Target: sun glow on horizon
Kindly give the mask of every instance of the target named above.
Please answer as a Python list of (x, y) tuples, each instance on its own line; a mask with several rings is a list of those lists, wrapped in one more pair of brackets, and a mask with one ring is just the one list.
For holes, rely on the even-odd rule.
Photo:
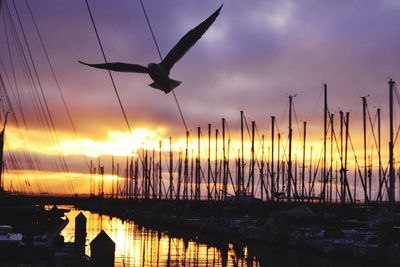
[(129, 156), (134, 155), (138, 149), (151, 149), (158, 146), (158, 142), (165, 139), (165, 129), (159, 128), (155, 129), (145, 128), (137, 128), (132, 130), (132, 133), (112, 130), (107, 131), (106, 138), (100, 139), (95, 139), (87, 137), (78, 137), (70, 133), (61, 132), (57, 132), (57, 139), (53, 139), (52, 143), (51, 138), (39, 130), (35, 131), (30, 131), (28, 135), (10, 127), (6, 133), (6, 140), (9, 150), (18, 151), (34, 151), (41, 154), (48, 155), (56, 155), (63, 154), (64, 156), (77, 155), (82, 155), (90, 157), (98, 157), (102, 155)]
[[(190, 157), (198, 157), (198, 144), (200, 144), (200, 156), (203, 160), (208, 158), (215, 159), (216, 152), (215, 149), (218, 149), (217, 157), (223, 158), (223, 143), (221, 134), (219, 135), (217, 145), (214, 134), (211, 135), (210, 144), (210, 152), (208, 149), (208, 139), (207, 134), (203, 132), (200, 141), (197, 140), (197, 136), (190, 135), (188, 144), (185, 136), (168, 137), (167, 129), (161, 128), (157, 128), (145, 127), (133, 129), (131, 134), (127, 132), (112, 130), (107, 131), (105, 138), (97, 139), (86, 137), (80, 138), (70, 133), (62, 132), (57, 132), (58, 142), (50, 142), (48, 137), (41, 131), (30, 131), (28, 138), (26, 134), (9, 127), (6, 133), (6, 151), (30, 151), (47, 156), (54, 156), (62, 154), (64, 156), (83, 156), (93, 158), (97, 158), (108, 155), (117, 157), (136, 156), (143, 150), (151, 150), (160, 151), (160, 144), (162, 152), (169, 152), (170, 147), (174, 153), (185, 153), (186, 148)], [(237, 158), (242, 156), (241, 147), (240, 132), (234, 131), (225, 139), (225, 156), (229, 158)], [(307, 162), (310, 157), (310, 149), (312, 146), (313, 152), (313, 157), (318, 156), (322, 152), (323, 142), (320, 135), (311, 134), (307, 137), (305, 154)], [(292, 155), (296, 155), (297, 160), (301, 160), (303, 153), (303, 143), (302, 136), (298, 136), (297, 138), (293, 138)], [(360, 156), (363, 154), (362, 147), (362, 138), (353, 138), (352, 145), (356, 149), (353, 153), (349, 146), (349, 157), (354, 153)], [(263, 151), (263, 144), (260, 136), (256, 136), (254, 146), (255, 159), (261, 158)], [(271, 154), (271, 149), (272, 145), (270, 136), (266, 133), (264, 144), (264, 159), (267, 161)], [(251, 159), (251, 141), (249, 136), (245, 136), (243, 147), (245, 160)], [(283, 133), (281, 143), (281, 157), (285, 157), (288, 152), (287, 150), (288, 142), (286, 134)], [(367, 150), (367, 155), (376, 154), (376, 149), (369, 139)], [(338, 152), (338, 142), (341, 140), (335, 140), (333, 150), (334, 158)], [(327, 161), (330, 157), (330, 139), (328, 135), (327, 142)], [(278, 138), (275, 137), (275, 160), (277, 157)], [(387, 157), (387, 149), (382, 149), (381, 154), (383, 158)]]
[(76, 155), (78, 150), (80, 154), (91, 157), (97, 157), (101, 155), (128, 156), (135, 154), (137, 150), (142, 148), (147, 149), (154, 146), (160, 139), (164, 139), (164, 130), (160, 129), (152, 130), (144, 128), (138, 128), (133, 130), (131, 135), (129, 132), (112, 131), (108, 131), (106, 140), (95, 140), (87, 138), (78, 140), (66, 140), (61, 142), (61, 147), (66, 155)]

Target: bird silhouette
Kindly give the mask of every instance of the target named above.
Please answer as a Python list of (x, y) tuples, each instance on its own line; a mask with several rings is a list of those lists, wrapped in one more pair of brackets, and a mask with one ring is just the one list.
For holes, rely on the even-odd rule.
[(85, 65), (96, 68), (114, 71), (124, 72), (147, 73), (154, 82), (148, 85), (153, 88), (158, 89), (166, 93), (168, 93), (181, 84), (181, 81), (174, 80), (169, 78), (169, 75), (172, 68), (186, 53), (203, 35), (215, 21), (218, 16), (223, 5), (221, 5), (214, 13), (194, 28), (185, 34), (173, 48), (169, 52), (165, 58), (159, 63), (149, 63), (147, 67), (140, 65), (120, 62), (96, 64), (91, 64), (80, 61), (77, 62)]

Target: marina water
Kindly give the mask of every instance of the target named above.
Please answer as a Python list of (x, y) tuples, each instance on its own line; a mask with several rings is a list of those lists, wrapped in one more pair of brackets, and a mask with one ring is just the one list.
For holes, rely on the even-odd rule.
[(115, 259), (115, 266), (251, 266), (261, 266), (255, 258), (248, 262), (246, 248), (241, 248), (244, 252), (239, 259), (234, 250), (232, 244), (222, 242), (225, 249), (181, 237), (171, 237), (168, 233), (150, 229), (141, 226), (131, 221), (123, 221), (115, 217), (111, 218), (105, 215), (101, 215), (87, 211), (76, 210), (71, 207), (61, 206), (72, 210), (65, 215), (69, 218), (69, 223), (61, 234), (64, 236), (65, 242), (74, 242), (75, 218), (81, 211), (87, 219), (87, 232), (86, 255), (90, 256), (90, 243), (97, 235), (103, 229), (116, 244)]
[(115, 266), (255, 266), (277, 267), (282, 266), (347, 266), (351, 267), (366, 266), (373, 266), (377, 263), (365, 263), (342, 257), (328, 257), (322, 253), (313, 255), (295, 250), (272, 247), (261, 244), (245, 244), (239, 240), (235, 242), (224, 240), (220, 237), (198, 237), (192, 233), (179, 233), (157, 230), (142, 226), (132, 221), (124, 221), (118, 218), (76, 209), (71, 206), (59, 206), (59, 207), (71, 209), (66, 215), (70, 221), (61, 233), (64, 237), (65, 242), (74, 242), (75, 217), (81, 212), (87, 217), (86, 255), (90, 256), (90, 243), (101, 230), (105, 231), (116, 244), (115, 259)]

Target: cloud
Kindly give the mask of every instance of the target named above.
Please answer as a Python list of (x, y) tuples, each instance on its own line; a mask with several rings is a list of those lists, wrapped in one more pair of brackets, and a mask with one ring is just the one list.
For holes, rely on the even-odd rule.
[[(227, 118), (229, 123), (236, 126), (240, 109), (261, 125), (267, 125), (270, 115), (276, 115), (280, 125), (287, 125), (287, 94), (298, 94), (294, 101), (299, 120), (308, 120), (319, 131), (322, 115), (321, 82), (328, 82), (330, 110), (336, 112), (340, 109), (353, 111), (351, 115), (356, 122), (360, 115), (356, 113), (362, 95), (370, 94), (369, 106), (381, 106), (386, 117), (387, 87), (388, 75), (399, 81), (400, 55), (397, 50), (400, 45), (398, 14), (400, 7), (396, 1), (278, 1), (245, 1), (233, 0), (225, 3), (220, 15), (207, 33), (176, 65), (171, 73), (171, 77), (183, 81), (176, 92), (184, 116), (191, 130), (198, 126), (206, 127), (207, 122), (219, 127), (222, 117)], [(76, 60), (83, 60), (94, 63), (103, 61), (84, 3), (78, 0), (44, 1), (30, 3), (54, 68), (80, 137), (95, 142), (108, 138), (108, 132), (128, 132), (113, 88), (107, 72), (80, 65)], [(90, 2), (94, 16), (108, 60), (132, 62), (142, 64), (160, 61), (140, 5), (134, 1), (122, 0), (117, 3), (100, 0)], [(173, 97), (148, 87), (151, 80), (147, 75), (127, 73), (113, 73), (121, 100), (133, 128), (144, 128), (150, 131), (164, 130), (165, 136), (184, 137), (185, 131)], [(145, 3), (161, 52), (165, 55), (186, 32), (213, 12), (223, 2), (210, 0), (198, 1), (149, 1)], [(72, 128), (25, 6), (22, 2), (17, 4), (28, 34), (28, 39), (51, 113), (54, 119), (56, 130), (63, 134), (74, 136)], [(16, 45), (12, 43), (16, 76), (28, 126), (33, 131), (44, 131), (43, 138), (48, 134), (38, 115), (42, 110), (35, 102), (34, 95), (38, 93), (30, 85), (15, 49)], [(13, 85), (12, 71), (6, 42), (0, 42), (0, 55), (5, 64), (10, 81)], [(4, 39), (4, 27), (0, 26), (0, 38)], [(0, 75), (6, 75), (0, 66)], [(16, 125), (12, 119), (9, 124)]]

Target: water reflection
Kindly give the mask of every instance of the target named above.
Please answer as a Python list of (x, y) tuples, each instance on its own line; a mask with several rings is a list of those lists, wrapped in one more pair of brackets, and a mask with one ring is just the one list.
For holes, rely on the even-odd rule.
[[(233, 245), (223, 242), (217, 247), (186, 238), (171, 237), (168, 233), (154, 230), (143, 227), (130, 221), (123, 221), (117, 218), (112, 218), (87, 211), (82, 211), (87, 220), (87, 233), (86, 254), (90, 256), (90, 249), (89, 245), (90, 241), (94, 239), (101, 229), (105, 230), (107, 234), (111, 237), (116, 244), (115, 263), (116, 266), (259, 266), (257, 259), (247, 260), (247, 248), (240, 248), (241, 253), (236, 253)], [(70, 222), (62, 232), (66, 242), (74, 242), (74, 227), (75, 218), (81, 211), (72, 209), (67, 215)]]
[[(186, 237), (181, 233), (177, 235), (170, 232), (153, 230), (139, 225), (130, 221), (126, 221), (82, 210), (87, 219), (87, 233), (86, 254), (90, 255), (89, 244), (103, 228), (116, 244), (115, 266), (239, 266), (265, 266), (269, 267), (294, 266), (347, 266), (351, 267), (366, 266), (374, 266), (374, 263), (360, 263), (348, 258), (336, 257), (328, 258), (323, 254), (311, 254), (300, 251), (269, 247), (259, 244), (253, 244), (245, 245), (240, 242), (233, 244), (218, 238), (200, 239), (194, 236)], [(62, 233), (66, 242), (74, 242), (74, 221), (80, 210), (71, 209), (67, 216), (70, 222)]]

